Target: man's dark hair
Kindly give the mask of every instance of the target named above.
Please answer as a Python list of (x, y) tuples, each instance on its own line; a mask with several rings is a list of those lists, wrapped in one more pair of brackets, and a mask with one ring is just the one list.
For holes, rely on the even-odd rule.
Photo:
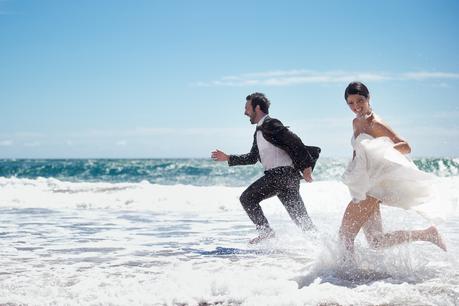
[(247, 101), (251, 101), (251, 104), (254, 111), (257, 105), (259, 105), (261, 110), (262, 111), (266, 114), (270, 113), (269, 112), (270, 101), (269, 100), (263, 93), (256, 92), (247, 96), (246, 99)]
[(363, 83), (359, 82), (351, 82), (347, 87), (345, 91), (345, 99), (346, 101), (349, 95), (357, 94), (366, 97), (364, 98), (368, 98), (370, 94), (368, 89)]

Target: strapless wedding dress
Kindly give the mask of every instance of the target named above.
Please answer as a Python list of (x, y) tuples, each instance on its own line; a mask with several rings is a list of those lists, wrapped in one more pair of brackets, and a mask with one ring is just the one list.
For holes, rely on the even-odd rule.
[(431, 174), (419, 170), (412, 161), (395, 149), (393, 148), (394, 144), (389, 137), (379, 137), (375, 138), (368, 134), (362, 133), (357, 136), (357, 138), (352, 137), (352, 145), (355, 151), (355, 157), (349, 164), (343, 176), (343, 182), (348, 186), (353, 202), (358, 202), (364, 200), (368, 196), (374, 197), (382, 202), (382, 204), (406, 209), (426, 203), (432, 195), (433, 191), (431, 187), (435, 176)]

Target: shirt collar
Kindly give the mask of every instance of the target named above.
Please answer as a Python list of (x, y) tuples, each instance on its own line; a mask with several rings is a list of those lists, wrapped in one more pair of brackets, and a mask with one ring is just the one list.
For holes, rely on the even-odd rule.
[(261, 118), (257, 124), (257, 126), (261, 126), (266, 118), (268, 117), (268, 114), (265, 115), (265, 116)]

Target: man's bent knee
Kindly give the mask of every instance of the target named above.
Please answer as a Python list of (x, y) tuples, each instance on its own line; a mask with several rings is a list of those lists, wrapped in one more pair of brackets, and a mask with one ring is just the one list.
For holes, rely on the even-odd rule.
[(239, 198), (240, 202), (241, 203), (243, 207), (248, 207), (252, 206), (253, 202), (254, 202), (252, 197), (251, 197), (250, 193), (246, 192), (243, 192)]

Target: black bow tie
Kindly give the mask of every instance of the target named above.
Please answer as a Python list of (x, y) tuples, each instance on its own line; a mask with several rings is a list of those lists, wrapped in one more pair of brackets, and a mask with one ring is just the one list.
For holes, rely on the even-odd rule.
[(256, 127), (256, 132), (260, 131), (264, 131), (263, 130), (261, 125)]

